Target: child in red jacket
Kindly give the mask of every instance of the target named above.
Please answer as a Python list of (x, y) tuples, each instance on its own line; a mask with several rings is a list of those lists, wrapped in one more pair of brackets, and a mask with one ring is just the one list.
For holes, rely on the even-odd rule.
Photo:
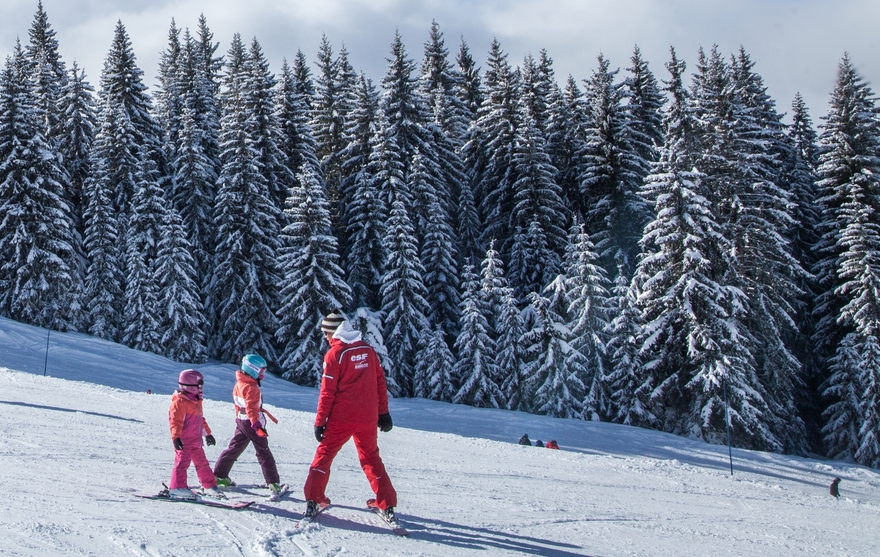
[(266, 483), (275, 496), (279, 495), (284, 488), (280, 483), (279, 475), (274, 457), (269, 447), (265, 428), (266, 420), (262, 405), (260, 382), (263, 378), (267, 365), (265, 359), (255, 354), (247, 354), (242, 358), (241, 369), (236, 371), (236, 383), (233, 390), (233, 399), (236, 415), (236, 430), (228, 446), (219, 456), (214, 468), (214, 472), (220, 486), (230, 486), (235, 484), (228, 477), (233, 465), (246, 448), (252, 443)]
[(179, 374), (179, 389), (174, 393), (169, 411), (169, 422), (171, 436), (175, 450), (175, 460), (169, 487), (169, 495), (173, 498), (182, 498), (191, 499), (195, 498), (193, 491), (188, 488), (187, 474), (190, 463), (194, 464), (204, 494), (219, 498), (225, 498), (216, 487), (217, 483), (202, 446), (203, 436), (208, 445), (214, 445), (215, 441), (203, 415), (202, 405), (204, 378), (198, 370), (185, 370)]

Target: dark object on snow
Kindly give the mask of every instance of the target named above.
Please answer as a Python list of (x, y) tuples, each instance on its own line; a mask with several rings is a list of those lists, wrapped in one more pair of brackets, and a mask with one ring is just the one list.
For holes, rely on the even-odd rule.
[(830, 495), (835, 496), (833, 497), (839, 498), (840, 495), (839, 490), (839, 484), (842, 480), (838, 477), (835, 477), (832, 482), (830, 486)]
[(174, 448), (177, 450), (183, 450), (184, 446), (182, 441), (181, 438), (175, 438), (173, 441)]
[(526, 445), (531, 446), (532, 444), (527, 434), (524, 434), (520, 439), (518, 443), (520, 445)]
[(210, 434), (205, 437), (206, 444), (209, 446), (213, 446), (217, 443), (213, 435)]
[(537, 440), (534, 446), (543, 448), (544, 446), (543, 442), (541, 440)]
[(378, 428), (383, 432), (390, 432), (393, 426), (393, 422), (391, 417), (389, 413), (385, 413), (378, 416)]
[(558, 444), (556, 440), (551, 440), (546, 444), (546, 448), (551, 449), (557, 449), (558, 451), (559, 447)]

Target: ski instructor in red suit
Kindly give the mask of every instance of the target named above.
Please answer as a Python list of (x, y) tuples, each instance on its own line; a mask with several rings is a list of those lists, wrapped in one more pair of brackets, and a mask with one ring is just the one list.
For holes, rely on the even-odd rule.
[(306, 515), (311, 516), (331, 503), (325, 494), (333, 459), (347, 441), (353, 437), (362, 468), (376, 496), (375, 500), (367, 503), (378, 507), (392, 518), (397, 501), (396, 493), (387, 474), (377, 446), (377, 427), (384, 432), (392, 430), (392, 421), (389, 413), (385, 375), (375, 351), (337, 310), (322, 320), (321, 329), (330, 346), (324, 357), (322, 380), (315, 423), (315, 436), (319, 443), (304, 488), (307, 505)]

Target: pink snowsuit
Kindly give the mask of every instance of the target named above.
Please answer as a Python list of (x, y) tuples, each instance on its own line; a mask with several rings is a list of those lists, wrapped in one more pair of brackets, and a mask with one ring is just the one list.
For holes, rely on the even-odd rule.
[(175, 450), (175, 460), (169, 487), (170, 489), (187, 488), (187, 473), (190, 463), (194, 464), (200, 482), (203, 488), (209, 489), (216, 486), (217, 482), (204, 451), (202, 443), (203, 437), (211, 433), (207, 423), (203, 416), (202, 401), (190, 397), (187, 393), (176, 391), (172, 397), (172, 401), (169, 411), (169, 421), (172, 440), (180, 437), (183, 444), (183, 450)]

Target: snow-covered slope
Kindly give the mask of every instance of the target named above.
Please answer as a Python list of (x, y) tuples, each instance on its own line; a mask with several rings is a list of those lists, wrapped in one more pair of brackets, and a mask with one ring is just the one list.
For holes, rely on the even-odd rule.
[[(315, 524), (301, 530), (293, 528), (304, 507), (300, 490), (315, 448), (311, 425), (318, 392), (270, 377), (264, 382), (264, 401), (281, 423), (268, 430), (283, 481), (292, 484), (291, 496), (275, 504), (262, 499), (249, 509), (238, 511), (137, 499), (130, 492), (154, 492), (169, 479), (173, 455), (167, 427), (167, 410), (178, 372), (188, 366), (79, 334), (50, 333), (47, 377), (43, 377), (47, 331), (0, 319), (0, 467), (0, 555), (61, 555), (191, 555), (230, 556), (321, 555), (535, 555), (557, 557), (576, 555), (880, 555), (880, 474), (873, 470), (843, 463), (733, 450), (734, 476), (730, 475), (727, 448), (625, 426), (557, 419), (418, 400), (392, 400), (393, 431), (380, 435), (380, 448), (399, 495), (398, 516), (412, 534), (408, 539), (396, 537), (362, 506), (371, 493), (350, 445), (337, 457), (328, 492), (334, 504)], [(206, 378), (206, 415), (219, 444), (206, 450), (214, 461), (233, 432), (233, 413), (230, 401), (234, 366), (201, 365)], [(231, 477), (246, 484), (262, 481), (252, 450), (236, 463)], [(546, 441), (555, 437), (563, 451), (517, 446), (521, 434)], [(843, 478), (839, 501), (828, 495), (828, 485), (835, 476)], [(232, 497), (255, 499), (243, 492)]]

